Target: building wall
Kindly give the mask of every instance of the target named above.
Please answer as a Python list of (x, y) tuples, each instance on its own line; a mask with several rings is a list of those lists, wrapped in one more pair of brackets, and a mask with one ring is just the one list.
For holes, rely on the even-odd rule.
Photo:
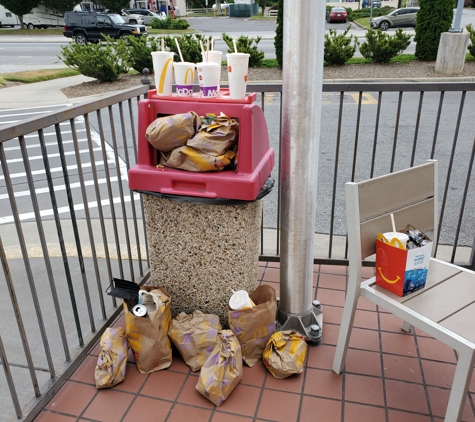
[[(362, 8), (363, 0), (359, 1), (339, 0), (326, 0), (326, 5), (333, 7), (346, 7), (354, 9), (358, 9)], [(381, 0), (381, 6), (387, 6), (391, 7), (398, 8), (400, 0)], [(370, 0), (366, 0), (366, 4), (368, 5), (370, 4)]]

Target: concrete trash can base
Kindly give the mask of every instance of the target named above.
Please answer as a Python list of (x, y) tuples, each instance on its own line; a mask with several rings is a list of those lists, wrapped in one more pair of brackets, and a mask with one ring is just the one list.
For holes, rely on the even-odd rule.
[(218, 315), (224, 328), (228, 327), (227, 312), (231, 289), (251, 291), (257, 287), (258, 266), (262, 204), (260, 200), (242, 205), (214, 205), (178, 202), (162, 197), (147, 194), (143, 194), (144, 210), (150, 259), (151, 283), (156, 286), (162, 286), (170, 293), (172, 300), (172, 318), (181, 312), (192, 313), (197, 310)]

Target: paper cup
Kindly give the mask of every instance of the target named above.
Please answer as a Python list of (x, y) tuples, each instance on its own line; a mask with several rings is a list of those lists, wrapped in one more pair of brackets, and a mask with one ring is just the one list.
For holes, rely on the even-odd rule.
[(252, 307), (252, 303), (250, 298), (248, 294), (245, 290), (240, 290), (232, 294), (229, 301), (229, 307), (233, 310), (240, 310), (246, 308), (250, 308)]
[(206, 63), (196, 63), (197, 68), (201, 97), (205, 97), (210, 98), (218, 96), (218, 90), (220, 73), (221, 67), (217, 63), (210, 62)]
[(387, 232), (382, 235), (390, 242), (393, 240), (391, 239), (397, 238), (401, 243), (404, 248), (405, 248), (407, 243), (409, 239), (409, 237), (407, 234), (398, 232)]
[[(207, 61), (210, 62), (217, 63), (220, 67), (221, 69), (222, 59), (222, 53), (221, 51), (211, 50), (204, 54), (207, 54)], [(220, 81), (221, 71), (220, 69), (219, 77), (218, 88), (218, 93), (220, 90)]]
[(248, 76), (248, 72), (249, 54), (245, 53), (231, 53), (226, 55), (227, 59), (228, 75), (230, 98), (233, 99), (244, 99), (246, 95), (246, 91)]
[(157, 95), (169, 96), (172, 94), (173, 64), (173, 59), (174, 53), (172, 52), (156, 51), (158, 52), (152, 52), (153, 68), (154, 66), (155, 83), (157, 91)]
[(194, 74), (195, 64), (190, 62), (175, 62), (173, 67), (174, 67), (176, 90), (178, 96), (192, 96), (193, 92), (194, 78)]

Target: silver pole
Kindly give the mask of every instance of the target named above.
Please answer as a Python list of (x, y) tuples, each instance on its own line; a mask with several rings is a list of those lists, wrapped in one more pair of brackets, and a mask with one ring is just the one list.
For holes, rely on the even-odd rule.
[(461, 21), (464, 4), (464, 0), (458, 0), (455, 16), (453, 24), (453, 27), (449, 29), (449, 32), (454, 32), (456, 33), (463, 32), (463, 28), (460, 28)]
[[(280, 299), (278, 317), (283, 329), (296, 329), (304, 334), (310, 332), (306, 324), (315, 325), (314, 310), (312, 300), (314, 243), (317, 185), (317, 176), (323, 73), (324, 33), (325, 29), (325, 2), (319, 1), (285, 0), (284, 5), (283, 48), (282, 138), (280, 183), (281, 189), (281, 254), (280, 277)], [(294, 315), (299, 321), (294, 321)]]

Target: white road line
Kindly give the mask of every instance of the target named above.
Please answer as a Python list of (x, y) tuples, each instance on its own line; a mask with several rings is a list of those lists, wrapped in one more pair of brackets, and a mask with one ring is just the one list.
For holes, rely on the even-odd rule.
[[(16, 162), (22, 162), (24, 158), (20, 158), (16, 159), (13, 159), (7, 160), (7, 164), (15, 163)], [(41, 156), (34, 156), (28, 157), (28, 161), (43, 159), (43, 158), (42, 154)], [(61, 157), (60, 156), (59, 152), (54, 154), (48, 154), (48, 159), (49, 159), (57, 157)], [(70, 151), (64, 153), (65, 156), (70, 155), (76, 155), (75, 151)], [(85, 149), (79, 151), (80, 154), (84, 154), (89, 152), (89, 149)], [(93, 148), (93, 151), (100, 151), (103, 149), (99, 148)]]
[[(14, 151), (21, 150), (21, 149), (20, 145), (16, 147), (12, 147), (4, 148), (4, 151)], [(33, 145), (27, 145), (26, 148), (29, 149), (36, 148), (40, 148), (41, 146), (40, 144), (37, 144)], [(55, 146), (59, 144), (56, 142), (48, 142), (44, 144), (46, 147), (51, 146)], [(74, 140), (71, 140), (67, 141), (62, 141), (63, 145), (72, 144), (73, 144)], [(78, 139), (78, 142), (84, 142), (88, 140), (85, 138), (83, 139)]]
[(32, 107), (16, 109), (2, 109), (1, 112), (19, 111), (24, 110), (32, 110), (44, 108), (48, 108), (49, 110), (47, 111), (52, 111), (51, 108), (54, 107), (59, 107), (57, 108), (64, 107), (71, 107), (72, 104), (58, 104), (60, 105), (51, 106), (53, 105), (44, 106)]

